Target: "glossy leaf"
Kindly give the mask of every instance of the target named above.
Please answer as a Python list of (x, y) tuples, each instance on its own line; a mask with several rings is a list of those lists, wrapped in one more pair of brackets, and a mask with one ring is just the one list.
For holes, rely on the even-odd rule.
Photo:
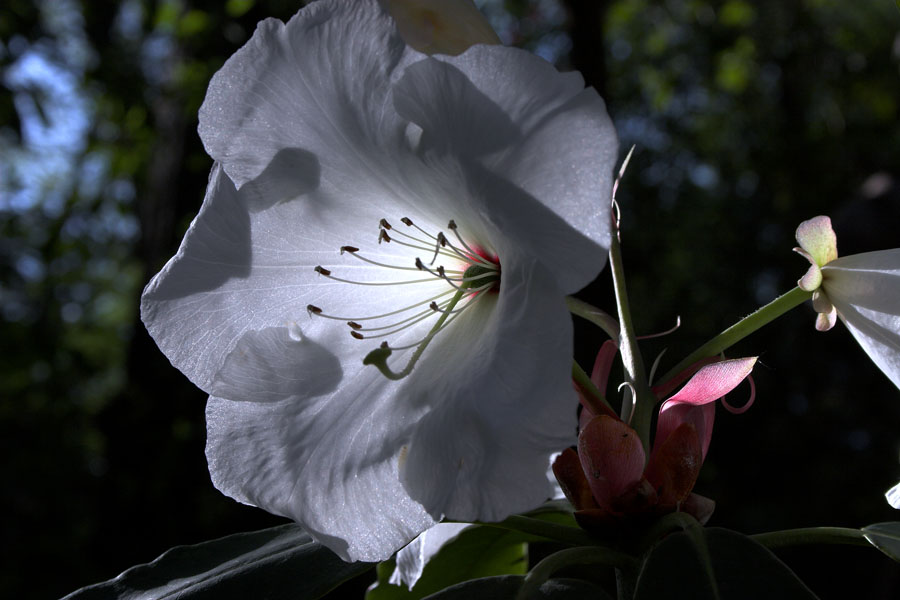
[(885, 522), (874, 524), (861, 529), (866, 539), (885, 554), (894, 560), (900, 562), (900, 522)]
[[(404, 586), (388, 583), (395, 567), (394, 559), (381, 563), (378, 568), (378, 580), (367, 593), (366, 600), (417, 600), (459, 583), (472, 579), (506, 575), (521, 575), (527, 572), (527, 543), (546, 540), (537, 536), (490, 526), (473, 526), (463, 531), (454, 539), (438, 551), (425, 566), (421, 577), (410, 591)], [(526, 515), (544, 521), (577, 528), (570, 505), (564, 499), (548, 502)]]
[(725, 529), (700, 527), (666, 537), (647, 554), (638, 577), (634, 600), (662, 600), (683, 598), (686, 590), (690, 590), (690, 597), (696, 600), (755, 600), (762, 598), (769, 600), (786, 600), (817, 598), (790, 569), (767, 549), (744, 535)]
[(405, 585), (392, 585), (388, 581), (394, 569), (394, 560), (387, 561), (378, 567), (378, 582), (366, 593), (366, 600), (417, 600), (453, 585), (471, 579), (503, 575), (520, 575), (527, 571), (526, 536), (520, 533), (487, 526), (475, 526), (461, 532), (456, 539), (446, 544), (425, 566), (421, 577), (409, 591)]
[(313, 540), (294, 523), (259, 531), (236, 534), (194, 545), (171, 548), (151, 563), (133, 567), (111, 580), (83, 588), (67, 596), (64, 600), (220, 600), (254, 598), (265, 598), (269, 600), (309, 600), (321, 597), (341, 583), (372, 568), (372, 563), (346, 563), (329, 550)]
[[(426, 600), (470, 600), (484, 598), (494, 600), (514, 600), (524, 579), (522, 575), (508, 575), (471, 580), (453, 586), (435, 594), (426, 597)], [(576, 579), (560, 578), (549, 580), (542, 585), (537, 593), (531, 596), (528, 600), (583, 600), (587, 598), (594, 600), (611, 600), (610, 596), (605, 593), (603, 589), (590, 582)]]

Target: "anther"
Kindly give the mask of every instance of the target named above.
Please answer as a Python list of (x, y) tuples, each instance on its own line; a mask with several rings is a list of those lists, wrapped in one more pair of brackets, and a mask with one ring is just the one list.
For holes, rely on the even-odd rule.
[(424, 264), (418, 256), (415, 260), (415, 265), (418, 270), (426, 270), (426, 268)]
[(318, 273), (322, 275), (329, 276), (331, 275), (331, 271), (321, 266), (316, 266), (314, 270)]
[(356, 330), (362, 329), (362, 325), (354, 321), (348, 321), (347, 324), (349, 326), (353, 329)]
[(307, 304), (307, 309), (308, 313), (317, 315), (322, 313), (322, 309), (318, 307), (311, 304), (309, 304), (308, 306)]
[(457, 226), (454, 220), (452, 219), (451, 219), (448, 224), (448, 228), (455, 231), (457, 228)]
[(444, 236), (443, 232), (439, 232), (437, 235), (437, 240), (440, 244), (442, 247), (446, 247), (448, 243), (448, 239)]
[(408, 226), (413, 226), (413, 224), (412, 220), (407, 217), (403, 217), (402, 219), (401, 217), (401, 222)]
[(388, 230), (392, 229), (392, 228), (388, 221), (384, 218), (382, 218), (379, 223), (382, 228)]
[(347, 245), (348, 246), (342, 246), (340, 249), (340, 253), (343, 254), (346, 252), (354, 253), (359, 251), (359, 248)]
[(353, 338), (361, 340), (365, 339), (365, 336), (361, 334), (356, 331), (351, 331), (350, 333)]
[(391, 239), (387, 233), (385, 229), (381, 229), (380, 232), (378, 241), (379, 245), (382, 241), (387, 242), (391, 242)]
[(441, 310), (439, 306), (438, 306), (436, 302), (432, 301), (430, 305), (429, 306), (432, 310), (436, 312), (440, 312)]

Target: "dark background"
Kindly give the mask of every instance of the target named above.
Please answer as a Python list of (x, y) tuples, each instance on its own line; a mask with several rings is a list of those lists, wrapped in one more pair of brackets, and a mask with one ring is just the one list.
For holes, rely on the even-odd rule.
[[(279, 523), (279, 519), (224, 498), (210, 484), (204, 457), (204, 396), (161, 356), (137, 319), (139, 290), (172, 254), (200, 203), (211, 163), (196, 134), (197, 112), (210, 77), (268, 15), (288, 19), (300, 3), (274, 0), (183, 1), (6, 0), (0, 10), (0, 511), (0, 597), (53, 598), (151, 559), (169, 547)], [(505, 42), (534, 50), (565, 69), (578, 68), (606, 99), (625, 149), (638, 146), (620, 193), (625, 264), (638, 332), (667, 330), (681, 315), (681, 330), (643, 345), (648, 363), (665, 347), (664, 370), (706, 339), (793, 286), (807, 266), (791, 251), (796, 224), (819, 213), (832, 215), (841, 254), (897, 247), (900, 221), (900, 10), (887, 0), (853, 3), (834, 0), (494, 1), (479, 2)], [(697, 491), (718, 501), (713, 523), (748, 533), (813, 525), (859, 526), (898, 518), (881, 494), (900, 479), (900, 393), (870, 362), (841, 324), (827, 334), (815, 332), (812, 308), (801, 307), (732, 349), (732, 356), (758, 355), (756, 407), (739, 417), (720, 410), (713, 442)], [(900, 595), (898, 567), (872, 549), (828, 547), (780, 553), (822, 598), (892, 598)], [(603, 338), (586, 326), (578, 332), (576, 354), (587, 368)], [(608, 270), (582, 296), (612, 311)], [(363, 590), (371, 574), (353, 586)]]

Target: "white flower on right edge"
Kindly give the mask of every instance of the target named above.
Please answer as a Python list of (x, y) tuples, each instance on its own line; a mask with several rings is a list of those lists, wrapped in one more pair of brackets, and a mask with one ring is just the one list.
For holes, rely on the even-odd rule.
[[(829, 216), (819, 216), (800, 223), (795, 236), (800, 246), (796, 251), (808, 259), (812, 266), (798, 282), (799, 288), (813, 293), (812, 302), (818, 315), (816, 326), (822, 332), (832, 328), (838, 316), (872, 360), (896, 386), (900, 389), (900, 249), (877, 251), (838, 258), (836, 239)], [(885, 494), (892, 507), (900, 509), (900, 483)]]

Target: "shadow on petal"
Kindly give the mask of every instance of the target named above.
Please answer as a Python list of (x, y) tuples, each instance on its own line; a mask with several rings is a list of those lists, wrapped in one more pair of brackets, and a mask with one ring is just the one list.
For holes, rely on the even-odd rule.
[(393, 87), (394, 104), (398, 114), (420, 126), (423, 130), (419, 148), (424, 151), (432, 149), (475, 158), (509, 147), (522, 137), (521, 131), (504, 110), (477, 88), (461, 70), (450, 64), (430, 57), (407, 67), (402, 77)]
[(278, 151), (265, 169), (258, 177), (242, 186), (239, 193), (248, 209), (252, 212), (264, 210), (279, 203), (291, 200), (318, 189), (320, 182), (320, 166), (318, 158), (310, 152), (299, 148), (287, 148)]
[(299, 333), (298, 328), (273, 327), (257, 331), (250, 331), (242, 335), (233, 351), (227, 356), (222, 367), (214, 377), (211, 387), (211, 394), (223, 398), (238, 401), (271, 402), (288, 398), (304, 399), (323, 395), (335, 390), (342, 377), (342, 369), (338, 358), (323, 346)]

